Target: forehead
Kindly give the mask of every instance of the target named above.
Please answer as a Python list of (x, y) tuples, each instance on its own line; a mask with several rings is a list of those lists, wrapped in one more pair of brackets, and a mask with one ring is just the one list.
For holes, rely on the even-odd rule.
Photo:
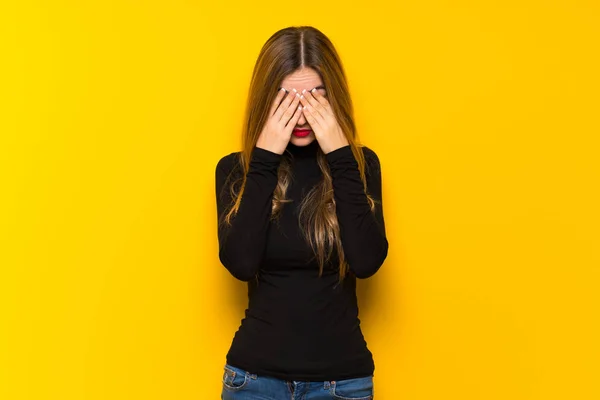
[(321, 79), (319, 75), (316, 71), (311, 68), (302, 68), (286, 76), (282, 81), (281, 86), (288, 90), (294, 88), (298, 90), (306, 89), (309, 90), (315, 87), (323, 84)]

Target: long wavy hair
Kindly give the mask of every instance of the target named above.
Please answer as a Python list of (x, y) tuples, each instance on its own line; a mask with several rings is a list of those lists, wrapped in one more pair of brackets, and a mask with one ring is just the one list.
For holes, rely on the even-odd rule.
[[(225, 214), (224, 223), (229, 224), (239, 208), (250, 163), (252, 151), (267, 120), (270, 106), (274, 101), (282, 82), (286, 76), (302, 68), (312, 68), (320, 75), (327, 92), (327, 97), (336, 118), (350, 145), (358, 166), (364, 189), (372, 210), (375, 206), (375, 200), (368, 194), (365, 172), (365, 157), (358, 141), (353, 114), (353, 107), (344, 70), (340, 58), (331, 41), (319, 30), (310, 26), (300, 26), (281, 29), (271, 36), (262, 47), (254, 68), (249, 90), (245, 115), (245, 123), (242, 130), (242, 150), (239, 154), (239, 162), (243, 172), (242, 177), (231, 181), (229, 188), (233, 201), (230, 210)], [(319, 147), (317, 154), (317, 162), (323, 174), (323, 179), (308, 192), (299, 205), (299, 217), (301, 230), (317, 258), (319, 266), (319, 276), (322, 276), (324, 265), (331, 259), (333, 252), (337, 253), (339, 261), (339, 280), (343, 280), (349, 270), (344, 254), (337, 217), (331, 174), (323, 152)], [(281, 159), (278, 171), (278, 183), (273, 195), (271, 219), (276, 219), (285, 203), (291, 202), (285, 195), (292, 178), (290, 159), (291, 155), (286, 151)]]

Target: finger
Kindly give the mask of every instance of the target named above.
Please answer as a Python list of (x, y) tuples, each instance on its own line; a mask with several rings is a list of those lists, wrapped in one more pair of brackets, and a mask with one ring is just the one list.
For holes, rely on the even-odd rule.
[(300, 98), (299, 94), (296, 93), (291, 103), (287, 108), (283, 114), (280, 121), (285, 126), (293, 115), (300, 102)]
[(287, 92), (285, 88), (281, 88), (278, 92), (278, 93), (274, 100), (269, 112), (269, 116), (271, 116), (274, 114), (286, 93)]
[[(305, 96), (313, 107), (316, 112), (316, 113), (320, 114), (323, 118), (327, 118), (329, 117), (329, 113), (325, 108), (323, 104), (315, 97), (316, 93), (316, 89), (313, 89), (313, 90), (306, 93), (307, 96)], [(315, 116), (318, 118), (318, 115)]]
[(300, 117), (302, 113), (302, 107), (299, 103), (296, 108), (292, 117), (288, 123), (285, 128), (285, 132), (290, 135)]
[(323, 110), (324, 116), (317, 110), (313, 104), (320, 104), (310, 94), (310, 92), (306, 92), (301, 98), (301, 102), (303, 106), (305, 111), (308, 110), (312, 112), (313, 117), (320, 125), (324, 125), (324, 118), (327, 113)]
[(290, 104), (296, 97), (296, 92), (292, 91), (290, 91), (280, 104), (273, 116), (273, 118), (277, 121), (281, 120), (282, 117), (284, 113), (288, 108)]
[(313, 97), (314, 97), (327, 113), (333, 114), (333, 112), (327, 99), (322, 93), (315, 88), (310, 91)]
[(314, 113), (314, 108), (309, 104), (308, 104), (302, 108), (306, 119), (309, 124), (313, 129), (316, 133), (315, 127), (316, 128), (320, 127), (320, 123), (317, 119)]

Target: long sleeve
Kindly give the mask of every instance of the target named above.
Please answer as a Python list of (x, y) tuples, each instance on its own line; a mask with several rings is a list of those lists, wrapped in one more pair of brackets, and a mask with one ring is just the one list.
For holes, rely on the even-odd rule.
[(363, 146), (366, 163), (367, 190), (376, 201), (375, 211), (371, 211), (367, 197), (364, 192), (363, 185), (358, 168), (358, 164), (352, 152), (350, 144), (326, 154), (332, 177), (336, 210), (345, 257), (351, 271), (359, 278), (368, 278), (377, 272), (387, 256), (388, 248), (388, 242), (386, 236), (382, 205), (382, 195), (381, 168), (379, 160), (375, 152)]
[(233, 200), (230, 193), (228, 177), (237, 161), (231, 154), (222, 158), (218, 163), (216, 169), (216, 183), (218, 226), (219, 258), (221, 262), (233, 276), (242, 281), (249, 281), (254, 277), (260, 268), (264, 253), (269, 222), (271, 214), (273, 192), (277, 184), (277, 171), (282, 155), (261, 148), (255, 147), (252, 154), (244, 190), (238, 211), (231, 219), (231, 225), (227, 226), (223, 220), (224, 216)]

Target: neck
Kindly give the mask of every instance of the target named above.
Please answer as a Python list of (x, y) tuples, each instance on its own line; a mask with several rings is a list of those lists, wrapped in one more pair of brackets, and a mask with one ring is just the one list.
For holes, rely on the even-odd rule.
[(290, 154), (296, 158), (305, 157), (316, 157), (319, 148), (319, 144), (315, 138), (312, 142), (307, 145), (303, 146), (297, 146), (290, 142), (289, 141), (288, 145), (286, 149)]

